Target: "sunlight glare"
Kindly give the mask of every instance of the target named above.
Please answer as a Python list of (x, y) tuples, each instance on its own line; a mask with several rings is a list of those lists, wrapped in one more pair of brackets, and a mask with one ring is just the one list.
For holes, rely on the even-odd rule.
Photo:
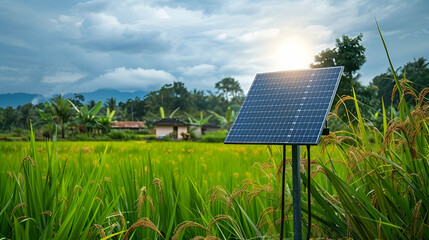
[(296, 38), (292, 38), (294, 39), (289, 39), (281, 44), (276, 48), (276, 60), (275, 58), (276, 64), (274, 64), (284, 70), (300, 69), (304, 69), (309, 68), (309, 64), (313, 61), (313, 55), (310, 51), (310, 48), (305, 40)]

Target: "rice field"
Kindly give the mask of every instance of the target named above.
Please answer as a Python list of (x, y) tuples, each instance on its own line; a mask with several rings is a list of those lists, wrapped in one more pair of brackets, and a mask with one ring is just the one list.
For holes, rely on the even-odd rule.
[[(38, 142), (28, 143), (0, 143), (1, 175), (1, 190), (11, 193), (2, 197), (1, 228), (3, 238), (24, 238), (32, 236), (79, 239), (111, 237), (119, 239), (132, 236), (136, 239), (176, 238), (187, 239), (200, 235), (218, 236), (225, 239), (234, 238), (250, 238), (261, 234), (257, 226), (260, 212), (273, 203), (278, 203), (278, 182), (263, 173), (264, 169), (277, 167), (274, 157), (281, 154), (270, 154), (270, 149), (264, 146), (245, 146), (199, 143), (175, 142), (156, 142), (152, 143), (138, 142), (68, 142), (48, 143)], [(238, 199), (230, 196), (242, 182), (247, 185), (258, 184), (265, 184), (273, 194), (259, 197), (255, 193), (255, 199)], [(181, 225), (192, 227), (179, 234)], [(266, 220), (272, 221), (281, 215), (275, 214)]]

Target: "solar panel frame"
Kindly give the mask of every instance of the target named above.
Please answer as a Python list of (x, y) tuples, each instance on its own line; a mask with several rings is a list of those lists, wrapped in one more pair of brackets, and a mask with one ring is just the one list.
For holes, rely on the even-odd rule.
[[(301, 145), (317, 145), (320, 139), (324, 124), (331, 108), (342, 74), (344, 66), (333, 67), (261, 73), (257, 73), (243, 104), (224, 142), (226, 144)], [(320, 74), (335, 74), (332, 78), (326, 78), (316, 79), (315, 85), (311, 86), (313, 79), (303, 79), (304, 77), (315, 76), (319, 77)], [(321, 87), (320, 92), (328, 92), (331, 94), (319, 96), (314, 94), (318, 92), (313, 90), (316, 87)], [(304, 107), (304, 103), (299, 101), (299, 99), (311, 105), (317, 106), (318, 104), (324, 108), (308, 107)], [(305, 115), (300, 116), (301, 112), (307, 112), (305, 111), (317, 112), (318, 115)], [(304, 87), (298, 85), (307, 82), (308, 86), (312, 91), (303, 91)], [(305, 135), (292, 136), (294, 131)], [(248, 135), (238, 134), (246, 131), (253, 133)], [(277, 103), (277, 110), (280, 108), (282, 110), (277, 112), (273, 107)], [(293, 78), (294, 82), (288, 82), (284, 80)], [(332, 82), (328, 84), (322, 81), (327, 79)], [(318, 101), (319, 97), (321, 99), (326, 98), (325, 102)], [(302, 118), (307, 122), (296, 122)], [(312, 122), (313, 124), (311, 129), (306, 129)], [(280, 81), (272, 83), (273, 79), (277, 79)], [(264, 88), (264, 84), (273, 86)], [(297, 113), (291, 116), (290, 111)], [(275, 101), (274, 105), (267, 102)], [(260, 123), (262, 118), (265, 124)], [(307, 99), (308, 94), (313, 94)], [(258, 84), (263, 86), (260, 89)], [(253, 101), (257, 105), (252, 105)], [(253, 108), (254, 111), (248, 111)], [(278, 126), (276, 127), (270, 127), (274, 125)], [(245, 136), (240, 138), (236, 136)]]

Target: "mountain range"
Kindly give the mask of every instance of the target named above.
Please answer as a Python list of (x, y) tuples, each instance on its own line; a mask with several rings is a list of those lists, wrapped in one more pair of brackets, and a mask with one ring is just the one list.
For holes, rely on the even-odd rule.
[[(117, 103), (121, 102), (125, 102), (129, 99), (134, 99), (138, 96), (142, 100), (148, 92), (143, 91), (129, 92), (122, 92), (118, 90), (112, 89), (100, 89), (93, 92), (84, 93), (80, 93), (85, 97), (85, 103), (87, 103), (91, 100), (98, 101), (100, 100), (104, 102), (108, 99), (112, 97), (116, 99)], [(36, 104), (45, 102), (51, 100), (52, 96), (47, 97), (39, 94), (21, 93), (6, 93), (4, 94), (0, 94), (0, 107), (5, 108), (9, 106), (15, 108), (20, 105), (28, 103)], [(73, 94), (65, 94), (63, 98), (69, 98), (73, 97)]]

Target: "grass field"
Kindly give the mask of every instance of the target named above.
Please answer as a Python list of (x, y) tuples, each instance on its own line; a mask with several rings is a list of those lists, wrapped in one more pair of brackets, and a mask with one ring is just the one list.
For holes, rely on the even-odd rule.
[[(258, 199), (250, 203), (238, 201), (236, 206), (224, 200), (244, 181), (251, 179), (262, 183), (271, 180), (260, 171), (264, 164), (269, 164), (275, 167), (278, 160), (272, 158), (266, 146), (238, 146), (218, 144), (175, 142), (148, 143), (142, 142), (60, 142), (55, 144), (38, 142), (30, 149), (30, 143), (0, 143), (1, 175), (2, 189), (13, 194), (1, 198), (4, 207), (1, 218), (3, 236), (17, 238), (19, 234), (41, 235), (45, 234), (40, 228), (51, 224), (52, 233), (57, 237), (61, 234), (78, 238), (85, 238), (92, 235), (96, 238), (104, 235), (123, 232), (139, 219), (146, 217), (152, 221), (163, 236), (169, 239), (173, 235), (175, 227), (188, 220), (196, 222), (207, 228), (216, 217), (228, 214), (233, 222), (219, 221), (219, 229), (213, 226), (210, 233), (224, 238), (237, 237), (249, 238), (259, 231), (256, 226), (260, 212), (273, 202), (279, 202), (277, 194)], [(160, 235), (152, 230), (143, 229), (134, 231), (138, 239), (143, 236), (150, 240)], [(185, 239), (196, 234), (204, 235), (203, 227), (199, 229), (188, 230), (184, 233)], [(14, 225), (14, 220), (23, 228), (8, 235), (3, 234)], [(71, 229), (67, 231), (57, 230), (61, 222), (61, 230), (69, 220)], [(96, 226), (102, 226), (104, 234), (93, 231)], [(274, 192), (278, 191), (277, 181), (270, 184)], [(16, 202), (26, 202), (25, 206), (17, 207)], [(108, 217), (115, 212), (121, 212), (120, 216)], [(88, 209), (81, 209), (82, 202), (88, 205)], [(76, 224), (81, 224), (80, 231), (75, 231)], [(122, 216), (126, 222), (118, 225)], [(87, 214), (91, 214), (94, 218), (89, 218)], [(32, 155), (31, 160), (26, 157)]]

